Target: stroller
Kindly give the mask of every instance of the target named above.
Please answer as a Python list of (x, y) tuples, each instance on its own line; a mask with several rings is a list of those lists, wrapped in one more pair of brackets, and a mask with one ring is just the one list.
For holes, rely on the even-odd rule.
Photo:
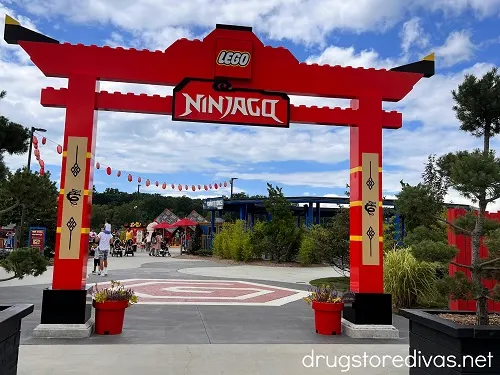
[(136, 255), (134, 254), (136, 250), (136, 246), (131, 239), (130, 239), (126, 241), (125, 246), (125, 253), (124, 251), (125, 256), (132, 255), (132, 256)]
[(166, 256), (171, 257), (171, 254), (170, 254), (167, 241), (163, 240), (161, 242), (161, 246), (157, 256), (161, 256), (164, 257)]
[(121, 241), (118, 237), (115, 237), (113, 241), (113, 243), (111, 247), (111, 256), (118, 256), (122, 257), (123, 255), (123, 245)]

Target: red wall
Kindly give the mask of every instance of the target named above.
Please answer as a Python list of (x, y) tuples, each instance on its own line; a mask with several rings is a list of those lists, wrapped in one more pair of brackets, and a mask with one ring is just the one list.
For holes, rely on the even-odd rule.
[[(467, 265), (471, 265), (471, 236), (457, 235), (450, 229), (448, 229), (448, 241), (450, 245), (454, 245), (460, 250), (457, 256), (453, 261), (457, 263)], [(457, 300), (450, 300), (449, 306), (451, 310), (456, 310), (475, 311), (476, 307), (475, 301)], [(466, 209), (448, 209), (448, 221), (452, 222), (457, 218), (466, 214)], [(470, 279), (471, 275), (470, 270), (459, 268), (458, 266), (450, 264), (449, 267), (449, 274), (452, 275), (458, 271), (464, 272)], [(500, 302), (488, 301), (488, 309), (492, 312), (500, 312)], [(494, 213), (487, 212), (485, 216), (491, 219), (500, 221), (500, 212)], [(480, 252), (480, 257), (488, 257), (488, 249), (483, 245), (481, 245)], [(494, 280), (484, 280), (483, 283), (486, 287), (491, 288), (495, 285), (496, 281)]]

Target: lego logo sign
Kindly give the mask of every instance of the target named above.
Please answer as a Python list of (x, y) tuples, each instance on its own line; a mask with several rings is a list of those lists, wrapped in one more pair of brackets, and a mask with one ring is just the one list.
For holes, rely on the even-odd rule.
[(249, 64), (251, 56), (248, 52), (240, 52), (228, 51), (222, 50), (219, 54), (217, 60), (217, 64), (221, 65), (230, 66), (245, 67)]
[(254, 60), (253, 51), (253, 44), (250, 40), (218, 39), (216, 43), (216, 48), (214, 52), (214, 76), (218, 78), (231, 79), (252, 79), (252, 61)]
[(172, 120), (177, 121), (204, 122), (244, 125), (279, 127), (289, 127), (289, 111), (290, 107), (289, 98), (286, 94), (255, 90), (232, 88), (228, 82), (215, 82), (210, 80), (188, 79), (183, 80), (173, 91), (173, 101)]

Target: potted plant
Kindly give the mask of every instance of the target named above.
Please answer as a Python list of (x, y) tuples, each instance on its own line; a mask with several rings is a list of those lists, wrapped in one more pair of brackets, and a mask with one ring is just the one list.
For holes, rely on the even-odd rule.
[(344, 308), (344, 296), (340, 295), (333, 285), (322, 285), (312, 290), (308, 297), (304, 298), (305, 301), (310, 304), (315, 312), (315, 325), (316, 333), (324, 335), (341, 335), (341, 330), (342, 312)]
[(99, 289), (97, 284), (88, 291), (93, 296), (93, 306), (95, 309), (95, 333), (101, 335), (113, 335), (122, 333), (124, 319), (125, 309), (131, 305), (137, 303), (138, 298), (132, 289), (127, 289), (116, 281), (111, 281), (111, 286), (107, 288)]

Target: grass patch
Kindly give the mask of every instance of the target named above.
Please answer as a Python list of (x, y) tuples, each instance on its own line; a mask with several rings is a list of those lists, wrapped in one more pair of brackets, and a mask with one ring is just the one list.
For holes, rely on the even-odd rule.
[(334, 286), (336, 290), (343, 292), (349, 291), (350, 287), (350, 278), (348, 277), (331, 277), (327, 278), (323, 278), (317, 279), (310, 281), (310, 283), (313, 286), (329, 285)]

